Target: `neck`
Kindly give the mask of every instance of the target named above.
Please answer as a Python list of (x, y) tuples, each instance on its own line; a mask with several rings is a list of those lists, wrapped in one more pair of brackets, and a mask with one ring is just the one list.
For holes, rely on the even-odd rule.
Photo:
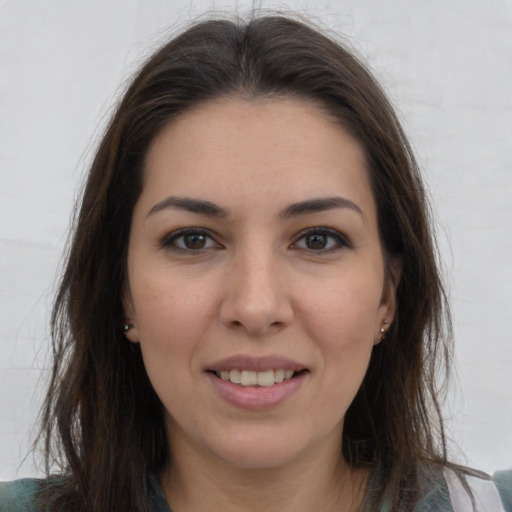
[(164, 492), (173, 512), (190, 512), (200, 510), (207, 510), (213, 512), (238, 512), (242, 510), (249, 512), (265, 510), (269, 512), (310, 512), (314, 510), (345, 512), (356, 512), (360, 509), (364, 494), (367, 477), (366, 471), (352, 469), (337, 452), (310, 454), (283, 466), (263, 469), (251, 469), (236, 467), (212, 455), (199, 458), (184, 450), (173, 450), (173, 462), (161, 475), (161, 481)]

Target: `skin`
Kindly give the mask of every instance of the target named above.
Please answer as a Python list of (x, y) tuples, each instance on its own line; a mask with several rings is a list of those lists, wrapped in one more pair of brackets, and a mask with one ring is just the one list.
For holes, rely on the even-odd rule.
[[(344, 416), (363, 379), (373, 347), (382, 337), (380, 329), (394, 318), (396, 279), (387, 279), (377, 225), (376, 207), (366, 172), (364, 154), (358, 142), (315, 105), (292, 99), (250, 101), (229, 97), (203, 104), (173, 120), (155, 139), (148, 152), (142, 193), (133, 212), (128, 258), (128, 282), (125, 305), (127, 319), (132, 325), (126, 336), (141, 347), (148, 375), (166, 410), (166, 426), (173, 462), (159, 477), (173, 510), (280, 510), (357, 510), (364, 491), (365, 473), (351, 470), (340, 455)], [(254, 411), (232, 405), (219, 395), (207, 370), (215, 362), (234, 355), (281, 356), (297, 361), (307, 369), (298, 390), (279, 405)], [(164, 203), (170, 196), (211, 202), (228, 212), (221, 218)], [(332, 196), (344, 198), (346, 207), (334, 206), (322, 210), (282, 215), (291, 204)], [(179, 231), (185, 228), (202, 229), (198, 237)]]

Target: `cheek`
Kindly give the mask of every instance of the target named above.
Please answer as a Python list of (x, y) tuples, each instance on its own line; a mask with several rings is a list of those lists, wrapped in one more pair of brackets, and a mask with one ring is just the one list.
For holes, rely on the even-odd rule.
[(180, 279), (176, 277), (176, 272), (167, 271), (151, 272), (139, 277), (136, 285), (132, 287), (132, 295), (134, 304), (135, 318), (142, 342), (162, 343), (170, 348), (174, 345), (189, 346), (192, 340), (196, 341), (199, 334), (211, 320), (214, 313), (214, 304), (218, 300), (214, 292), (216, 287), (208, 286), (208, 280)]
[(196, 359), (195, 355), (199, 352), (212, 318), (212, 297), (206, 298), (201, 285), (194, 286), (191, 282), (186, 285), (159, 273), (157, 278), (150, 276), (138, 282), (138, 286), (131, 287), (134, 301), (135, 318), (144, 364), (150, 380), (156, 392), (168, 410), (181, 406), (175, 402), (191, 400), (185, 393), (175, 393), (176, 389), (181, 388), (191, 374), (191, 370), (197, 369)]
[(380, 302), (381, 291), (379, 286), (365, 285), (366, 279), (342, 281), (340, 280), (319, 292), (311, 295), (302, 302), (303, 325), (310, 339), (314, 340), (321, 353), (321, 362), (319, 369), (322, 375), (322, 386), (331, 392), (321, 394), (327, 408), (331, 406), (335, 409), (344, 413), (358, 390), (366, 372), (374, 345), (375, 329)]
[[(326, 285), (316, 288), (310, 287), (302, 293), (303, 299), (300, 307), (306, 330), (311, 338), (320, 340), (335, 352), (355, 349), (362, 344), (373, 344), (382, 291), (379, 285), (380, 280), (372, 279), (368, 276), (356, 276), (343, 279), (333, 279)], [(354, 343), (356, 347), (352, 347)]]
[[(192, 285), (182, 286), (173, 281), (161, 277), (158, 279), (145, 281), (145, 284), (136, 290), (135, 315), (144, 364), (150, 380), (156, 392), (168, 410), (181, 409), (193, 398), (187, 395), (187, 389), (183, 384), (188, 381), (196, 364), (195, 354), (200, 350), (212, 317), (211, 303)], [(176, 393), (176, 389), (181, 389), (181, 393)]]

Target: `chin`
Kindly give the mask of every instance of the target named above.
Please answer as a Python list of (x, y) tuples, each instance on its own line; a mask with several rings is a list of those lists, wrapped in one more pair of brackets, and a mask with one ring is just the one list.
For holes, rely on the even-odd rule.
[(212, 451), (225, 462), (241, 469), (256, 470), (273, 469), (285, 466), (292, 463), (302, 457), (310, 448), (309, 443), (299, 439), (295, 439), (290, 435), (289, 430), (284, 436), (269, 435), (265, 435), (261, 432), (252, 432), (249, 430), (242, 435), (229, 437), (222, 446), (217, 445)]

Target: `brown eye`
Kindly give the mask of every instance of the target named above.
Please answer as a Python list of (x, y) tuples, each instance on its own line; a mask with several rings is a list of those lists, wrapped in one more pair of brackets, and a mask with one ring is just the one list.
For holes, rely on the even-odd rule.
[(309, 235), (305, 237), (305, 244), (308, 249), (314, 250), (318, 250), (325, 249), (328, 243), (328, 236), (324, 234), (319, 234), (315, 234)]
[(208, 232), (198, 229), (185, 228), (176, 231), (164, 237), (160, 243), (161, 247), (175, 252), (191, 254), (211, 249), (219, 249), (221, 247), (212, 237)]
[(183, 245), (188, 249), (195, 250), (202, 249), (206, 246), (207, 238), (204, 234), (199, 234), (196, 233), (183, 236)]
[(331, 228), (323, 227), (315, 227), (302, 232), (295, 242), (291, 245), (293, 249), (305, 250), (314, 253), (321, 254), (331, 252), (345, 248), (349, 248), (353, 247), (350, 241), (340, 232)]

